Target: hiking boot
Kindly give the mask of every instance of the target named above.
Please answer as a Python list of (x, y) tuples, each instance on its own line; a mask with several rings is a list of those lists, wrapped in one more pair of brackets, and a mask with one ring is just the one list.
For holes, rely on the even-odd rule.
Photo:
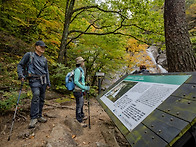
[(29, 129), (34, 128), (35, 128), (36, 122), (37, 124), (37, 119), (31, 119), (29, 125)]
[(84, 128), (88, 127), (87, 126), (87, 124), (83, 122), (81, 122), (80, 125)]
[(39, 117), (38, 120), (38, 121), (42, 123), (46, 123), (47, 121), (48, 120), (43, 117)]

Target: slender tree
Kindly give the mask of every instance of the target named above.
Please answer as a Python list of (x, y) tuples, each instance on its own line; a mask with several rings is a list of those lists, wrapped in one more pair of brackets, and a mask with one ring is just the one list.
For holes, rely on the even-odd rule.
[(66, 49), (68, 37), (68, 33), (71, 19), (73, 12), (73, 11), (75, 0), (67, 0), (65, 12), (65, 20), (63, 32), (61, 43), (60, 48), (58, 59), (58, 63), (62, 63), (63, 61), (63, 57), (65, 56), (66, 58)]
[(165, 36), (166, 47), (166, 51), (168, 66), (168, 71), (171, 72), (182, 72), (195, 71), (196, 69), (196, 59), (194, 55), (189, 36), (188, 27), (187, 22), (186, 24), (185, 5), (185, 0), (165, 0), (164, 13)]

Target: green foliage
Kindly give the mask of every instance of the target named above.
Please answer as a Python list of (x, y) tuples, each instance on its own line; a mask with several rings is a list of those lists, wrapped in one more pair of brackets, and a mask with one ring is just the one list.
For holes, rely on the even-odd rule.
[[(16, 106), (19, 94), (18, 92), (14, 91), (12, 92), (5, 92), (3, 95), (3, 97), (1, 101), (0, 102), (0, 112), (5, 112), (9, 110), (14, 108)], [(27, 96), (27, 94), (25, 93), (21, 93), (20, 100), (19, 99), (19, 104), (22, 104), (22, 99), (26, 98)]]
[(196, 17), (195, 13), (196, 9), (196, 1), (192, 0), (187, 0), (186, 3), (186, 17), (188, 24), (188, 28), (190, 36), (191, 41), (192, 43), (192, 47), (194, 51), (194, 52), (196, 56), (196, 30), (195, 26), (196, 22), (195, 17)]
[(69, 98), (61, 97), (63, 98), (59, 98), (54, 101), (58, 103), (63, 103), (70, 102), (72, 100)]
[[(127, 32), (124, 34), (130, 34), (130, 35), (135, 37), (135, 39), (142, 40), (140, 41), (146, 42), (151, 45), (151, 44), (155, 44), (160, 42), (164, 42), (164, 33), (163, 12), (163, 8), (164, 0), (148, 1), (150, 0), (129, 0), (131, 1), (124, 0), (120, 1), (114, 0), (109, 0), (108, 3), (111, 4), (111, 8), (115, 10), (121, 11), (127, 19), (125, 19), (123, 23), (126, 27), (122, 27), (121, 32)], [(116, 22), (118, 22), (122, 19), (118, 19), (118, 21)]]
[[(13, 1), (11, 0), (9, 1), (2, 1), (1, 5), (1, 16), (0, 20), (1, 20), (0, 30), (4, 30), (29, 43), (29, 42), (33, 42), (38, 39), (43, 39), (47, 38), (46, 44), (50, 42), (53, 47), (53, 42), (58, 43), (60, 42), (63, 24), (64, 16), (64, 10), (65, 4), (61, 2), (58, 0), (38, 0), (34, 1), (30, 0), (17, 0)], [(60, 9), (59, 5), (61, 5)]]
[(191, 37), (192, 47), (195, 54), (196, 57), (196, 37)]
[[(4, 59), (4, 62), (1, 62), (0, 67), (0, 89), (1, 87), (2, 91), (0, 91), (1, 96), (0, 105), (0, 112), (4, 113), (5, 112), (10, 110), (14, 108), (17, 102), (18, 96), (19, 95), (18, 90), (20, 88), (21, 82), (18, 78), (16, 70), (17, 64), (18, 63), (17, 61), (19, 57), (15, 56), (11, 56), (11, 54), (5, 53), (3, 54), (1, 54), (1, 60)], [(23, 98), (29, 98), (33, 95), (31, 95), (31, 91), (27, 90), (27, 92), (21, 94), (20, 103), (21, 104), (23, 104)], [(23, 90), (27, 88), (26, 81), (23, 87)]]
[(65, 77), (67, 73), (71, 71), (69, 67), (65, 67), (65, 65), (57, 63), (53, 64), (52, 64), (49, 69), (50, 75), (50, 80), (52, 85), (52, 89), (53, 89), (60, 92), (64, 93), (66, 91), (65, 82)]
[[(7, 62), (7, 64), (4, 62), (1, 63), (0, 70), (1, 70), (0, 75), (0, 85), (1, 85), (0, 87), (4, 87), (8, 89), (8, 90), (12, 90), (17, 88), (15, 87), (19, 87), (20, 83), (19, 79), (18, 81), (17, 79), (17, 75), (16, 68), (17, 64), (15, 63), (9, 63), (8, 65), (8, 61)], [(14, 60), (12, 58), (8, 57), (5, 60)], [(9, 61), (10, 62), (12, 61)]]
[(98, 95), (98, 87), (96, 86), (92, 86), (90, 87), (89, 96), (93, 97), (97, 97)]
[(90, 77), (90, 80), (92, 85), (94, 85), (94, 82), (92, 83), (95, 74), (98, 70), (100, 70), (105, 73), (111, 74), (114, 73), (120, 69), (127, 64), (125, 59), (126, 51), (125, 53), (124, 41), (126, 40), (115, 35), (109, 35), (107, 36), (84, 36), (79, 40), (80, 44), (76, 45), (72, 49), (68, 50), (68, 57), (69, 57), (68, 61), (72, 62), (72, 65), (74, 61), (75, 63), (75, 58), (78, 56), (82, 56), (86, 61), (85, 63), (87, 75), (86, 74), (88, 81)]
[(186, 8), (186, 9), (190, 7), (192, 4), (196, 3), (196, 1), (194, 0), (186, 0), (185, 2), (186, 6), (185, 4)]

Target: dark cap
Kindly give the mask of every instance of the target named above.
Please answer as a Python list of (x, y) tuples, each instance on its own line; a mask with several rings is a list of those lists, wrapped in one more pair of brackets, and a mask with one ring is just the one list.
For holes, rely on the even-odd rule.
[(43, 41), (40, 40), (36, 42), (35, 45), (37, 46), (41, 46), (47, 48), (48, 48)]

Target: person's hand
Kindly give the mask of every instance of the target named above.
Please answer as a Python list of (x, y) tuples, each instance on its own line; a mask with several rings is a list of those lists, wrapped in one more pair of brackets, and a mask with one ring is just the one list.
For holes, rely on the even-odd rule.
[(25, 80), (25, 78), (21, 78), (21, 81), (24, 82)]
[(90, 90), (90, 86), (87, 86), (87, 89), (85, 90), (89, 91)]
[(47, 89), (50, 89), (50, 86), (47, 86)]

